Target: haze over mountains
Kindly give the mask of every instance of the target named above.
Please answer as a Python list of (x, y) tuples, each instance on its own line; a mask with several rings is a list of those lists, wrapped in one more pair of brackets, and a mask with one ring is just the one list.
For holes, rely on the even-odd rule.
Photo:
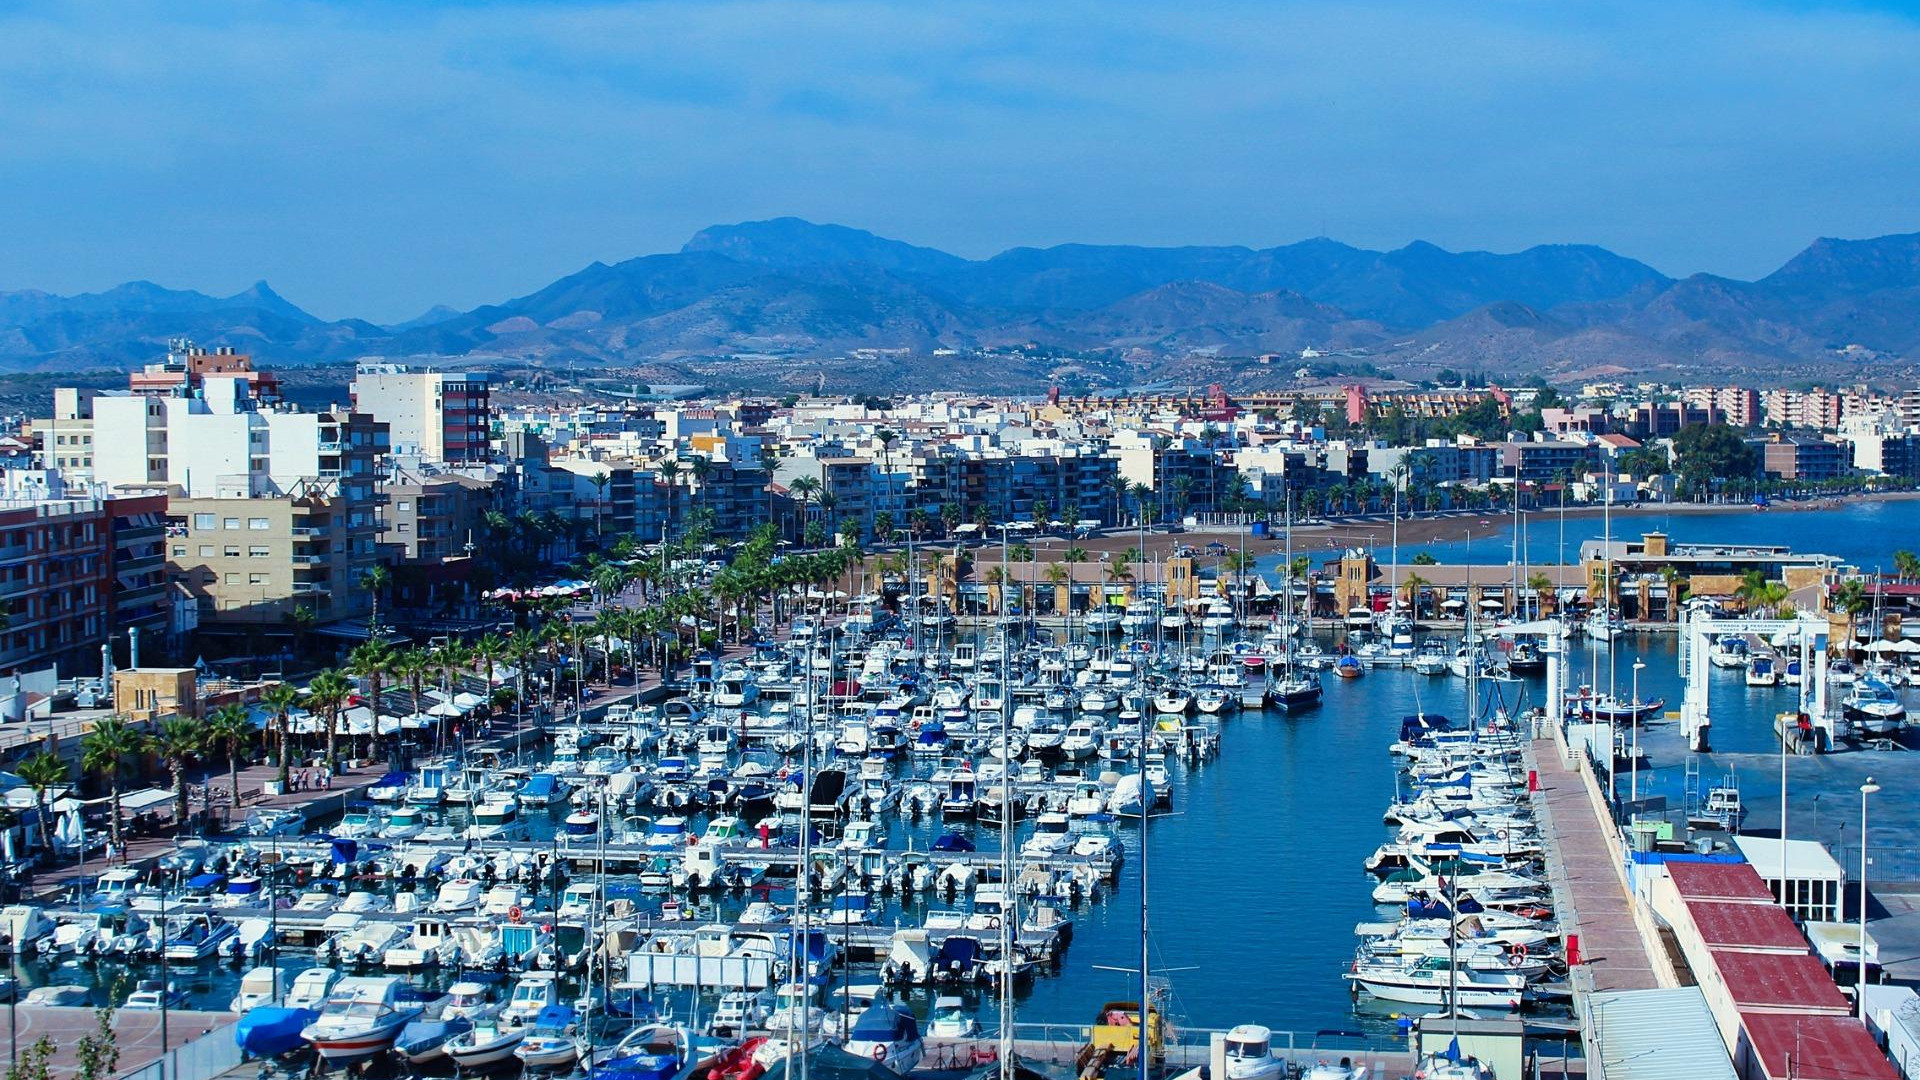
[(1742, 371), (1787, 378), (1811, 364), (1898, 364), (1920, 358), (1920, 233), (1861, 240), (1820, 240), (1756, 283), (1702, 275), (1674, 280), (1637, 261), (1594, 246), (1552, 244), (1516, 253), (1450, 252), (1423, 242), (1382, 253), (1319, 238), (1274, 248), (1091, 246), (1011, 249), (986, 260), (971, 260), (844, 227), (784, 218), (702, 229), (678, 252), (590, 266), (524, 296), (460, 313), (440, 308), (399, 326), (315, 319), (262, 283), (222, 298), (138, 282), (80, 297), (0, 291), (0, 364), (17, 370), (134, 366), (154, 359), (172, 336), (252, 351), (271, 364), (350, 360), (367, 355), (502, 358), (711, 375), (709, 365), (743, 353), (762, 366), (789, 360), (810, 372), (854, 348), (907, 350), (886, 378), (913, 375), (915, 356), (928, 357), (920, 383), (978, 389), (1023, 386), (1042, 373), (931, 363), (933, 350), (1035, 345), (1043, 352), (1088, 354), (1124, 364), (1135, 380), (1188, 371), (1195, 362), (1277, 353), (1344, 351), (1381, 366), (1443, 366), (1571, 373), (1609, 368)]

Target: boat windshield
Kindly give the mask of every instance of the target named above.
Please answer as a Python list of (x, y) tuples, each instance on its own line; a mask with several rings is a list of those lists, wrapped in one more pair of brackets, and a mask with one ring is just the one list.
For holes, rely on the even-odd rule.
[(1225, 1044), (1225, 1051), (1228, 1057), (1245, 1058), (1266, 1057), (1268, 1052), (1267, 1044), (1263, 1041), (1249, 1041), (1227, 1040)]

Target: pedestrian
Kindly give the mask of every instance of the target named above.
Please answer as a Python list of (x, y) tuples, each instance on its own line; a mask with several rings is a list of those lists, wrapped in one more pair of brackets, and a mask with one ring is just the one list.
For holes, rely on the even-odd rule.
[(331, 769), (327, 769), (322, 774), (322, 784), (324, 790), (331, 790), (331, 781), (333, 777)]

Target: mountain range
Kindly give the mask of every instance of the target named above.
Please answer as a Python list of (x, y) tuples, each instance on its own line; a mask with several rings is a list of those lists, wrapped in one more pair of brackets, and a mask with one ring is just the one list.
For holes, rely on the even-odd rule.
[[(150, 362), (174, 336), (253, 352), (268, 364), (345, 361), (365, 356), (506, 359), (580, 368), (609, 367), (655, 379), (768, 386), (834, 371), (839, 379), (912, 388), (1023, 389), (1063, 377), (1127, 384), (1168, 377), (1279, 380), (1302, 351), (1402, 372), (1447, 367), (1550, 374), (1735, 372), (1777, 381), (1868, 362), (1885, 371), (1920, 359), (1920, 234), (1816, 241), (1770, 275), (1752, 282), (1707, 275), (1673, 279), (1644, 264), (1592, 245), (1547, 245), (1515, 253), (1452, 252), (1424, 242), (1378, 252), (1319, 238), (1271, 248), (1068, 245), (1014, 249), (977, 261), (842, 226), (785, 218), (703, 229), (676, 252), (588, 266), (526, 295), (462, 312), (440, 307), (404, 324), (317, 320), (261, 282), (233, 296), (215, 297), (138, 282), (79, 296), (0, 291), (0, 365), (16, 370), (123, 367)], [(933, 363), (935, 350), (1006, 350), (1023, 363)], [(1284, 365), (1260, 366), (1249, 357), (1285, 355)]]

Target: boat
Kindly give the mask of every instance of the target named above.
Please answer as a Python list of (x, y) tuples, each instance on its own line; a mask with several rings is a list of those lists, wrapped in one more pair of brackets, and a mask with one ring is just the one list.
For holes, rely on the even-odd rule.
[(1349, 654), (1341, 656), (1334, 665), (1334, 672), (1337, 677), (1344, 679), (1353, 679), (1358, 678), (1365, 674), (1365, 669), (1358, 657)]
[(242, 977), (239, 989), (229, 1005), (229, 1011), (242, 1015), (259, 1006), (271, 1004), (278, 995), (279, 978), (277, 969), (269, 965), (261, 965), (247, 971)]
[(1507, 655), (1506, 663), (1509, 673), (1518, 676), (1531, 676), (1544, 674), (1546, 666), (1546, 656), (1537, 643), (1526, 640), (1517, 640)]
[(473, 1029), (475, 1021), (465, 1016), (443, 1016), (439, 1018), (422, 1017), (407, 1024), (395, 1039), (394, 1051), (413, 1066), (430, 1064), (448, 1056), (447, 1045), (454, 1038)]
[(1446, 1051), (1430, 1053), (1422, 1057), (1418, 1062), (1414, 1076), (1422, 1080), (1496, 1080), (1492, 1069), (1471, 1055), (1465, 1055), (1460, 1052), (1457, 1037)]
[(903, 1077), (913, 1071), (924, 1055), (925, 1048), (914, 1015), (903, 1006), (876, 1000), (856, 1020), (843, 1048), (850, 1054), (877, 1062)]
[(238, 937), (239, 931), (237, 926), (217, 916), (207, 915), (193, 915), (170, 920), (165, 939), (165, 956), (169, 961), (192, 962), (218, 955), (224, 945)]
[(1431, 677), (1449, 674), (1449, 658), (1443, 645), (1435, 640), (1428, 640), (1413, 657), (1410, 663), (1412, 670), (1418, 674)]
[(346, 977), (336, 984), (313, 1022), (300, 1033), (328, 1065), (343, 1065), (369, 1059), (392, 1045), (401, 1030), (423, 1010), (405, 998), (406, 984), (397, 977)]
[(933, 1003), (926, 1035), (935, 1038), (973, 1038), (979, 1034), (979, 1023), (962, 997), (940, 994)]
[(450, 1038), (444, 1043), (443, 1052), (462, 1073), (479, 1070), (508, 1061), (530, 1032), (526, 1026), (506, 1024), (496, 1015), (474, 1020), (472, 1028)]
[(241, 1015), (235, 1025), (234, 1037), (236, 1046), (244, 1053), (255, 1058), (279, 1057), (305, 1045), (300, 1033), (318, 1015), (314, 1009), (268, 1006), (257, 1006)]
[(1231, 1028), (1224, 1037), (1225, 1080), (1270, 1080), (1287, 1075), (1287, 1060), (1273, 1053), (1271, 1045), (1271, 1029), (1255, 1024), (1242, 1024)]
[[(673, 1080), (681, 1071), (688, 1056), (688, 1040), (684, 1030), (664, 1024), (653, 1023), (644, 1025), (627, 1034), (604, 1059), (594, 1066), (588, 1080)], [(748, 1040), (741, 1049), (754, 1044), (765, 1040)]]
[(1636, 701), (1617, 698), (1611, 695), (1599, 695), (1582, 698), (1580, 704), (1582, 713), (1589, 718), (1601, 722), (1630, 723), (1641, 723), (1659, 714), (1664, 705), (1664, 699)]
[(1745, 667), (1749, 656), (1749, 644), (1743, 636), (1731, 634), (1725, 634), (1716, 638), (1709, 650), (1708, 659), (1711, 666), (1724, 669), (1740, 669)]
[(548, 1008), (557, 1005), (560, 1000), (558, 977), (555, 972), (529, 972), (515, 984), (502, 1015), (504, 1021), (515, 1024), (525, 1024), (533, 1021)]
[(162, 983), (157, 980), (141, 980), (120, 1008), (125, 1011), (149, 1011), (178, 1010), (187, 1006), (188, 994), (172, 982)]
[(1898, 731), (1906, 718), (1906, 710), (1892, 687), (1880, 678), (1870, 676), (1858, 680), (1851, 691), (1842, 700), (1843, 714), (1857, 725), (1863, 733), (1879, 736), (1888, 736)]
[(512, 1052), (527, 1069), (559, 1070), (572, 1066), (578, 1059), (581, 1047), (577, 1027), (577, 1015), (572, 1008), (556, 1005), (543, 1009), (535, 1020), (531, 1031)]
[(1778, 686), (1780, 682), (1780, 674), (1778, 666), (1770, 656), (1752, 656), (1748, 661), (1745, 676), (1745, 685), (1752, 687), (1771, 687)]
[(37, 987), (28, 991), (20, 1003), (31, 1006), (81, 1006), (89, 1003), (90, 987), (84, 985), (66, 984), (57, 984)]
[(324, 967), (313, 967), (302, 971), (294, 977), (285, 995), (284, 1004), (290, 1008), (317, 1011), (326, 1001), (341, 976), (335, 969)]
[(1323, 697), (1323, 686), (1319, 672), (1290, 670), (1274, 680), (1268, 692), (1268, 701), (1275, 707), (1285, 711), (1295, 711), (1310, 708), (1321, 704)]

